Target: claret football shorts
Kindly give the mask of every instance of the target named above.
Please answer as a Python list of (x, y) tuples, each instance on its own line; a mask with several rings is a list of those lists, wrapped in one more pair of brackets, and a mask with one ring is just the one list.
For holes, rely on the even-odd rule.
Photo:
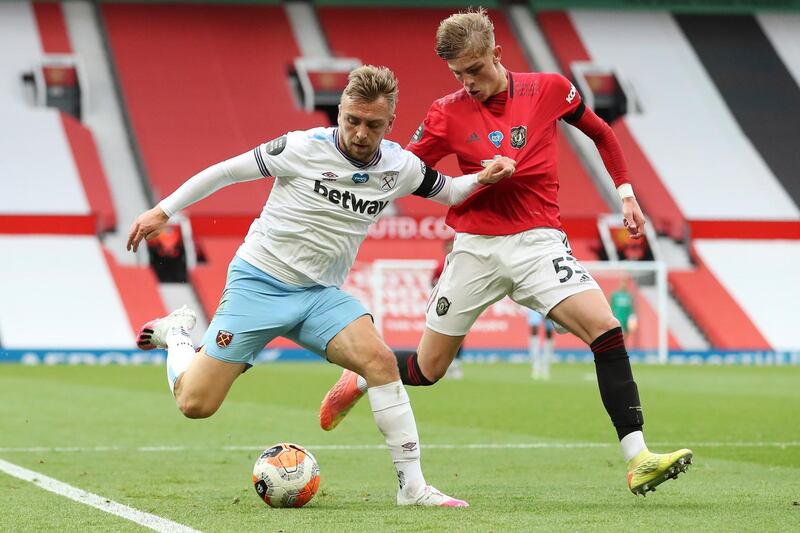
[(445, 267), (438, 283), (432, 291), (426, 310), (426, 325), (432, 330), (450, 336), (465, 335), (482, 312), (490, 305), (507, 296), (519, 304), (547, 316), (551, 309), (571, 295), (599, 287), (592, 277), (571, 254), (566, 236), (563, 232), (550, 228), (538, 228), (515, 234), (500, 236), (489, 236), (460, 233), (456, 235), (452, 252), (448, 255)]

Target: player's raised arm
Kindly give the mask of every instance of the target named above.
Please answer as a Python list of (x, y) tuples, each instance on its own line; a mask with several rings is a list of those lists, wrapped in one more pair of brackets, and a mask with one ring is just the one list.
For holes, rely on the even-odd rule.
[(130, 228), (127, 244), (127, 250), (136, 252), (142, 239), (151, 239), (157, 237), (171, 216), (177, 212), (210, 195), (221, 188), (236, 182), (250, 181), (264, 177), (257, 155), (259, 148), (211, 166), (190, 178), (185, 182), (174, 192), (154, 207), (138, 216)]

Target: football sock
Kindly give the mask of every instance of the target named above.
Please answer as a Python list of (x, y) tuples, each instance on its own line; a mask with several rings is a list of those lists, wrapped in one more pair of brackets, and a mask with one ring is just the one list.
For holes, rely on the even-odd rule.
[(604, 333), (592, 342), (590, 347), (594, 355), (598, 383), (602, 401), (615, 427), (620, 440), (631, 432), (642, 431), (643, 417), (637, 387), (633, 377), (629, 359), (625, 346), (621, 327), (617, 327)]
[(628, 462), (646, 448), (646, 447), (642, 431), (633, 431), (622, 438), (620, 442), (623, 452), (625, 461)]
[(397, 472), (399, 487), (405, 496), (412, 497), (419, 494), (424, 490), (426, 483), (421, 470), (419, 440), (416, 424), (407, 393), (401, 382), (397, 381), (385, 385), (370, 387), (367, 392), (376, 424), (384, 436)]
[(552, 359), (553, 353), (553, 343), (551, 338), (545, 338), (544, 346), (542, 347), (542, 351), (540, 359), (541, 363), (541, 373), (543, 378), (548, 379), (550, 378), (550, 367)]
[(179, 376), (183, 374), (188, 368), (196, 353), (194, 346), (186, 331), (181, 327), (173, 327), (168, 332), (166, 336), (167, 350), (167, 374), (169, 386), (174, 396), (174, 390), (175, 384)]
[(428, 380), (423, 374), (418, 363), (418, 356), (416, 352), (410, 351), (399, 351), (395, 352), (399, 371), (403, 384), (414, 386), (428, 386), (432, 385), (436, 382)]
[(539, 376), (541, 372), (541, 368), (540, 353), (541, 347), (540, 347), (538, 335), (531, 335), (529, 339), (529, 348), (532, 360), (532, 368), (534, 376)]

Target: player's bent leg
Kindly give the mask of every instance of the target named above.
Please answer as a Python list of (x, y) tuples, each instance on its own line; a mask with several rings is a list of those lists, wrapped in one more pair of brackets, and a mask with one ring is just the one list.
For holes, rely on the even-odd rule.
[(619, 322), (614, 318), (609, 305), (602, 291), (595, 289), (590, 289), (569, 296), (554, 306), (547, 316), (559, 323), (586, 343), (590, 344), (602, 334), (620, 326)]
[(365, 315), (355, 320), (331, 339), (327, 346), (326, 355), (329, 361), (345, 368), (340, 378), (328, 392), (321, 403), (320, 412), (320, 426), (327, 431), (334, 429), (344, 418), (366, 392), (368, 387), (384, 385), (399, 380), (399, 375), (395, 362), (394, 355), (379, 336), (370, 318)]
[[(426, 327), (415, 355), (412, 359), (406, 359), (405, 364), (406, 374), (419, 372), (417, 379), (431, 385), (435, 383), (444, 376), (458, 353), (465, 336), (452, 336), (443, 334)], [(404, 371), (401, 367), (401, 376)]]
[(553, 318), (567, 327), (589, 345), (594, 355), (598, 384), (602, 401), (622, 443), (625, 459), (629, 460), (646, 448), (642, 434), (643, 417), (637, 387), (633, 377), (629, 359), (619, 323), (613, 316), (602, 292), (596, 288), (569, 296), (554, 307), (550, 313)]
[[(329, 361), (345, 368), (340, 378), (328, 392), (321, 403), (319, 416), (321, 429), (328, 431), (334, 429), (345, 417), (366, 392), (370, 383), (381, 385), (400, 379), (395, 365), (392, 373), (394, 357), (391, 351), (379, 337), (369, 317), (361, 316), (336, 335), (327, 345), (326, 356)], [(359, 376), (364, 376), (363, 383), (359, 387)]]
[[(370, 318), (365, 315), (351, 322), (328, 342), (325, 352), (328, 360), (364, 377), (368, 386), (367, 392), (376, 425), (384, 436), (397, 472), (399, 487), (396, 501), (400, 505), (447, 506), (463, 506), (467, 503), (446, 496), (426, 483), (421, 469), (419, 439), (416, 424), (407, 393), (401, 381), (394, 355), (381, 339)], [(344, 408), (348, 411), (358, 398)]]
[(676, 478), (679, 473), (685, 472), (692, 461), (692, 452), (686, 448), (667, 454), (654, 454), (647, 449), (642, 431), (643, 417), (637, 386), (634, 380), (620, 324), (613, 316), (604, 295), (598, 290), (589, 290), (568, 297), (551, 310), (550, 315), (590, 345), (595, 361), (598, 384), (603, 404), (615, 427), (628, 465), (627, 477), (629, 489), (635, 494), (643, 494), (667, 480)]
[[(366, 375), (359, 371), (350, 370), (357, 362), (330, 359), (340, 357), (335, 353), (340, 352), (347, 357), (354, 350), (364, 350), (356, 347), (355, 340), (343, 331), (329, 343), (328, 360), (346, 368), (338, 380), (325, 395), (319, 408), (319, 426), (327, 432), (337, 427), (367, 390), (370, 385)], [(448, 368), (458, 352), (464, 337), (451, 337), (426, 328), (421, 340), (418, 352), (399, 351), (392, 354), (403, 385), (432, 385), (447, 373)], [(382, 346), (386, 346), (375, 331), (375, 340)], [(380, 357), (370, 361), (374, 364), (379, 363)], [(370, 330), (375, 330), (371, 321), (368, 321)], [(359, 345), (364, 344), (361, 338)], [(427, 369), (422, 368), (423, 363)]]
[(400, 379), (393, 354), (380, 337), (369, 316), (365, 315), (353, 321), (331, 339), (326, 348), (326, 356), (329, 361), (366, 378), (368, 387), (383, 385)]
[(206, 353), (204, 345), (194, 357), (188, 369), (179, 377), (175, 383), (174, 393), (177, 406), (186, 417), (196, 419), (209, 417), (215, 413), (223, 402), (233, 383), (246, 369), (246, 364), (223, 361), (210, 356)]

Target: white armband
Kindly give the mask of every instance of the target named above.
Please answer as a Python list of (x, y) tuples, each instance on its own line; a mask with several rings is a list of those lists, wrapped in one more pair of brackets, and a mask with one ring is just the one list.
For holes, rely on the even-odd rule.
[(445, 181), (441, 190), (434, 195), (429, 197), (432, 200), (447, 206), (456, 205), (464, 201), (470, 194), (480, 187), (477, 174), (470, 174), (454, 178), (448, 176), (440, 175)]
[(196, 202), (205, 198), (221, 188), (236, 182), (252, 181), (263, 177), (260, 171), (252, 151), (240, 155), (209, 167), (190, 178), (171, 194), (162, 200), (158, 204), (168, 217)]
[(621, 200), (623, 200), (626, 198), (635, 198), (631, 183), (625, 183), (617, 187), (617, 191)]

